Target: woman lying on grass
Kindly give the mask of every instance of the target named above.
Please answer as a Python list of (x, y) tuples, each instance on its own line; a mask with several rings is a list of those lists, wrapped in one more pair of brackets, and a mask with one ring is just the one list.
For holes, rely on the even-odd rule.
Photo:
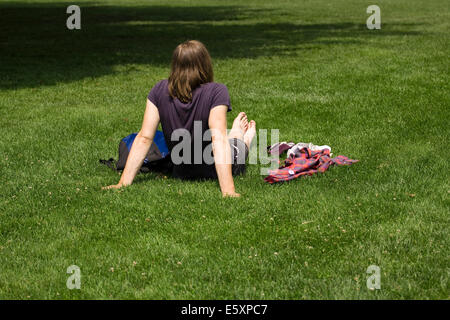
[[(130, 185), (141, 167), (152, 142), (159, 123), (161, 122), (162, 130), (174, 164), (173, 169), (173, 176), (183, 179), (213, 179), (218, 178), (221, 191), (223, 196), (240, 197), (235, 191), (233, 176), (245, 172), (245, 162), (251, 142), (256, 133), (256, 124), (253, 120), (249, 122), (244, 111), (238, 114), (230, 131), (227, 136), (227, 112), (231, 110), (230, 99), (226, 85), (213, 82), (213, 70), (209, 53), (203, 44), (198, 41), (187, 41), (177, 46), (173, 54), (169, 79), (160, 81), (153, 87), (148, 96), (142, 127), (135, 139), (131, 149), (119, 183), (104, 188), (119, 188)], [(180, 145), (188, 140), (188, 148), (182, 148), (180, 154), (179, 140)], [(212, 156), (210, 146), (212, 140)], [(207, 139), (209, 132), (211, 139)]]

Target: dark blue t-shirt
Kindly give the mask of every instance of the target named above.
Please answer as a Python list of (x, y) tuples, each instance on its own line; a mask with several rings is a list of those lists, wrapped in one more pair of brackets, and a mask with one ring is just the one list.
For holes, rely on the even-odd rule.
[[(203, 155), (201, 158), (201, 163), (197, 163), (200, 157), (196, 148), (198, 158), (194, 160), (194, 140), (202, 141), (202, 152), (212, 141), (203, 141), (202, 137), (209, 128), (208, 122), (210, 110), (216, 106), (223, 105), (228, 106), (228, 111), (231, 111), (231, 106), (230, 99), (227, 87), (222, 84), (213, 82), (202, 84), (193, 91), (192, 96), (192, 101), (188, 103), (184, 103), (176, 98), (172, 98), (169, 94), (168, 87), (168, 79), (159, 82), (154, 86), (148, 95), (148, 99), (158, 108), (162, 129), (168, 147), (171, 151), (179, 141), (171, 141), (172, 133), (177, 129), (185, 129), (191, 134), (191, 159), (189, 164), (178, 164), (174, 165), (173, 176), (181, 178), (217, 178), (217, 176), (214, 164), (207, 164), (203, 162)], [(194, 130), (194, 122), (196, 122), (197, 130)], [(198, 129), (201, 124), (201, 130)]]

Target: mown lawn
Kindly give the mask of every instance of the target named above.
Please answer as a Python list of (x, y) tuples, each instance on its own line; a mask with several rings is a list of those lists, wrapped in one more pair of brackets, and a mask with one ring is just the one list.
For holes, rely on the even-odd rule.
[[(77, 1), (82, 13), (82, 30), (68, 31), (66, 9), (73, 1), (1, 1), (0, 8), (0, 299), (323, 299), (449, 299), (449, 277), (449, 91), (449, 2), (438, 0), (348, 1)], [(323, 174), (278, 185), (267, 185), (259, 173), (261, 165), (250, 165), (246, 175), (235, 180), (241, 199), (222, 199), (216, 182), (182, 182), (156, 174), (139, 175), (134, 185), (120, 191), (103, 191), (100, 187), (118, 182), (118, 174), (98, 163), (99, 158), (117, 157), (118, 140), (140, 128), (147, 93), (156, 82), (168, 76), (171, 51), (179, 42), (196, 38), (206, 44), (213, 58), (217, 82), (228, 85), (233, 107), (229, 121), (243, 109), (260, 129), (280, 129), (280, 140), (331, 145), (334, 154), (342, 154), (361, 161), (349, 167), (335, 167)], [(373, 3), (381, 7), (382, 30), (366, 29), (367, 7)], [(81, 290), (66, 289), (66, 268), (72, 264), (81, 267)], [(366, 286), (368, 265), (381, 267), (381, 290), (369, 290)]]

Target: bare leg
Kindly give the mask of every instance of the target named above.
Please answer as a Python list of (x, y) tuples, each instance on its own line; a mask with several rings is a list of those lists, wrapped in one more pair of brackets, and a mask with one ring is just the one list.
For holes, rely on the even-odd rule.
[(228, 134), (228, 139), (236, 138), (242, 140), (244, 140), (244, 135), (246, 132), (249, 124), (248, 121), (246, 114), (244, 112), (240, 112), (237, 117), (234, 119), (232, 127), (229, 133)]

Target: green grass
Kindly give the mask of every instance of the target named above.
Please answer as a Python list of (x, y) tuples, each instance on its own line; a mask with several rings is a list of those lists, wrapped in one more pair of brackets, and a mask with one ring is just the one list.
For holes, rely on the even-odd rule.
[[(449, 299), (449, 128), (449, 2), (437, 0), (375, 1), (381, 8), (382, 30), (366, 30), (366, 8), (374, 1), (343, 1), (77, 1), (82, 11), (82, 30), (67, 31), (65, 8), (73, 2), (48, 1), (1, 1), (0, 12), (0, 299), (41, 299), (395, 299)], [(117, 157), (118, 140), (140, 128), (147, 93), (156, 82), (168, 76), (171, 51), (181, 40), (198, 39), (206, 44), (212, 56), (217, 81), (228, 85), (233, 108), (229, 122), (240, 111), (246, 111), (260, 129), (280, 129), (280, 139), (331, 145), (334, 153), (361, 160), (351, 167), (334, 167), (324, 174), (277, 185), (267, 185), (259, 173), (261, 165), (249, 165), (247, 174), (235, 180), (240, 199), (221, 199), (217, 182), (183, 182), (155, 174), (139, 175), (133, 185), (120, 191), (102, 191), (100, 187), (117, 182), (120, 176), (97, 162), (99, 158)], [(66, 289), (66, 268), (74, 263), (81, 268), (82, 280), (81, 290)], [(381, 290), (366, 289), (367, 267), (373, 264), (381, 267)]]

